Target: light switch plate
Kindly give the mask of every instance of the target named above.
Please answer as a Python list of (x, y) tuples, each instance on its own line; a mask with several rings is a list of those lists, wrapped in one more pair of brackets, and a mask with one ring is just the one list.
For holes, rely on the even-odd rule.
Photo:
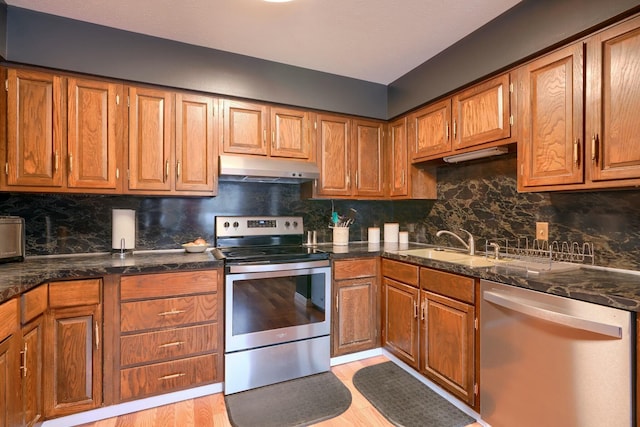
[(536, 239), (539, 240), (548, 241), (548, 222), (536, 222)]

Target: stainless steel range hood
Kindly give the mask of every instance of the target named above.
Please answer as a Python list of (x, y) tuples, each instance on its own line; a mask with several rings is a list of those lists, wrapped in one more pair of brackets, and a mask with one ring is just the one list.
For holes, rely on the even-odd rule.
[(274, 183), (299, 183), (319, 178), (319, 169), (316, 164), (308, 162), (291, 160), (245, 156), (219, 155), (219, 181), (251, 182)]

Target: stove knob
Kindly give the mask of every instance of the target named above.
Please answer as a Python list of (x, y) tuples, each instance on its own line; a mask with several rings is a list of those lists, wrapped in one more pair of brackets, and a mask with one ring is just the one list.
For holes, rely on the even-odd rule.
[(290, 223), (289, 221), (285, 221), (284, 226), (285, 224), (285, 228), (289, 228), (291, 224)]
[(235, 228), (238, 228), (239, 226), (239, 224), (236, 220), (233, 224), (234, 229)]
[(296, 228), (298, 227), (298, 222), (296, 221), (293, 222), (293, 227)]
[(224, 221), (223, 227), (225, 228), (229, 228), (230, 224), (227, 220), (225, 223)]

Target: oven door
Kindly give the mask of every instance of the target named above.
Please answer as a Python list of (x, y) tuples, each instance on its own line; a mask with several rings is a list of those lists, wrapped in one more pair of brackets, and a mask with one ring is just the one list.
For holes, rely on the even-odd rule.
[(331, 269), (327, 260), (295, 263), (271, 264), (263, 266), (232, 266), (226, 275), (225, 284), (225, 352), (228, 353), (260, 347), (330, 335), (330, 307)]

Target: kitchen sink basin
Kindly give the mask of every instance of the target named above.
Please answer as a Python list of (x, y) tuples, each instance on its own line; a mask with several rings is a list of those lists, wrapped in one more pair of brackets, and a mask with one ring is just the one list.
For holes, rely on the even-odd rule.
[(423, 248), (419, 249), (403, 250), (397, 252), (400, 255), (405, 255), (418, 257), (440, 261), (462, 265), (473, 268), (491, 267), (497, 264), (501, 264), (508, 261), (506, 260), (498, 260), (487, 258), (483, 256), (471, 255), (459, 252), (432, 248)]

